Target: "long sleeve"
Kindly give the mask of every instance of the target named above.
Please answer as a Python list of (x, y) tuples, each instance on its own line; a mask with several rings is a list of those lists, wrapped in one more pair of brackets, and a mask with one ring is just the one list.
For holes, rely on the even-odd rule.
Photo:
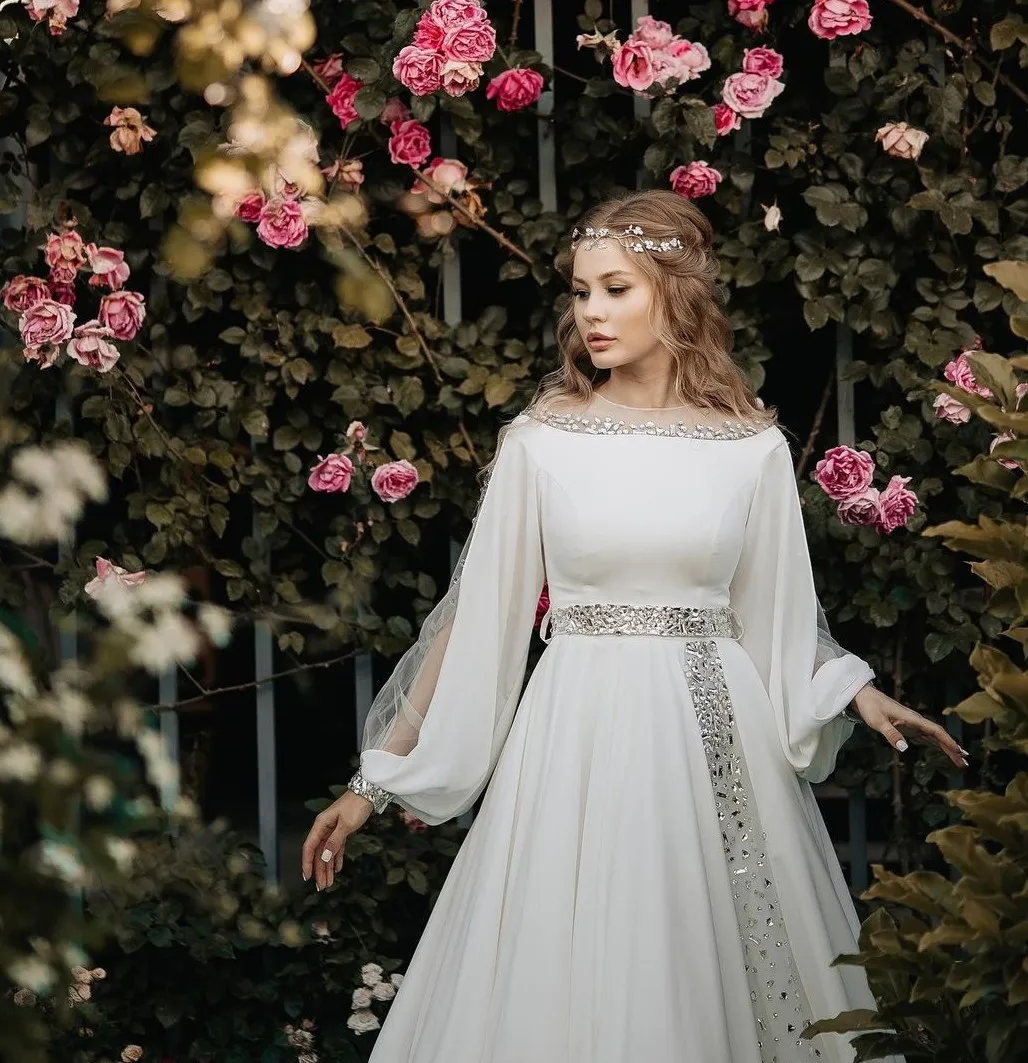
[(510, 728), (522, 686), (536, 610), (544, 575), (538, 507), (537, 468), (525, 444), (526, 420), (522, 417), (502, 433), (498, 456), (448, 592), (425, 621), (416, 643), (408, 650), (374, 701), (364, 728), (360, 772), (365, 780), (391, 793), (398, 804), (429, 824), (441, 823), (469, 809), (488, 782)]
[(810, 782), (820, 782), (833, 772), (838, 751), (852, 733), (854, 723), (841, 714), (859, 690), (875, 677), (868, 663), (841, 648), (831, 636), (816, 594), (801, 508), (789, 447), (784, 437), (765, 458), (749, 509), (742, 553), (730, 590), (732, 604), (743, 624), (742, 645), (755, 664), (770, 698), (783, 751), (796, 773)]

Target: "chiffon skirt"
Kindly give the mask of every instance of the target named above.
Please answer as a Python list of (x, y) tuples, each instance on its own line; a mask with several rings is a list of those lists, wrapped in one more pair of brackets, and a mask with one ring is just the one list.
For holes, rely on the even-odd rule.
[(815, 1059), (830, 1063), (850, 1063), (854, 1055), (847, 1038), (832, 1034), (801, 1042), (796, 1034), (807, 1021), (874, 1004), (862, 968), (830, 965), (837, 954), (853, 951), (859, 922), (809, 785), (796, 776), (784, 756), (766, 692), (749, 656), (733, 639), (559, 634), (549, 643), (525, 691), (477, 817), (452, 867), (375, 1045), (371, 1063), (791, 1063)]

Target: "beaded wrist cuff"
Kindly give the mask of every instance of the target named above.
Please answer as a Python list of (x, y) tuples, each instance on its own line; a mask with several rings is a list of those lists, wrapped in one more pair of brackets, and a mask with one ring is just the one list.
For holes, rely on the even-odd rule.
[(347, 788), (359, 796), (363, 797), (372, 802), (375, 813), (382, 813), (391, 801), (394, 795), (379, 786), (364, 779), (359, 769), (349, 781)]

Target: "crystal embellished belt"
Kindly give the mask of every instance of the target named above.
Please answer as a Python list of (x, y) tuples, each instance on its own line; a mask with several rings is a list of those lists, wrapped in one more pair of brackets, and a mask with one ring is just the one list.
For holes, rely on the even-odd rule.
[(715, 637), (740, 638), (742, 626), (736, 613), (729, 607), (638, 606), (613, 604), (577, 605), (553, 608), (549, 615), (550, 635), (564, 634), (615, 635), (651, 635), (677, 637)]

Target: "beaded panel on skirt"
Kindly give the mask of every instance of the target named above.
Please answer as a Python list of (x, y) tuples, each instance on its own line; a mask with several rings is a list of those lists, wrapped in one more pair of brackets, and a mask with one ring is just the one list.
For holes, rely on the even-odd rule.
[(708, 608), (598, 604), (553, 608), (549, 617), (552, 634), (661, 635), (686, 638), (682, 665), (695, 709), (712, 784), (715, 807), (727, 863), (756, 1026), (761, 1063), (789, 1063), (820, 1058), (821, 1052), (811, 1041), (801, 1039), (800, 1032), (813, 1021), (810, 1005), (798, 976), (766, 850), (766, 838), (752, 796), (752, 787), (742, 752), (735, 715), (716, 638), (740, 638), (741, 621), (730, 607)]

